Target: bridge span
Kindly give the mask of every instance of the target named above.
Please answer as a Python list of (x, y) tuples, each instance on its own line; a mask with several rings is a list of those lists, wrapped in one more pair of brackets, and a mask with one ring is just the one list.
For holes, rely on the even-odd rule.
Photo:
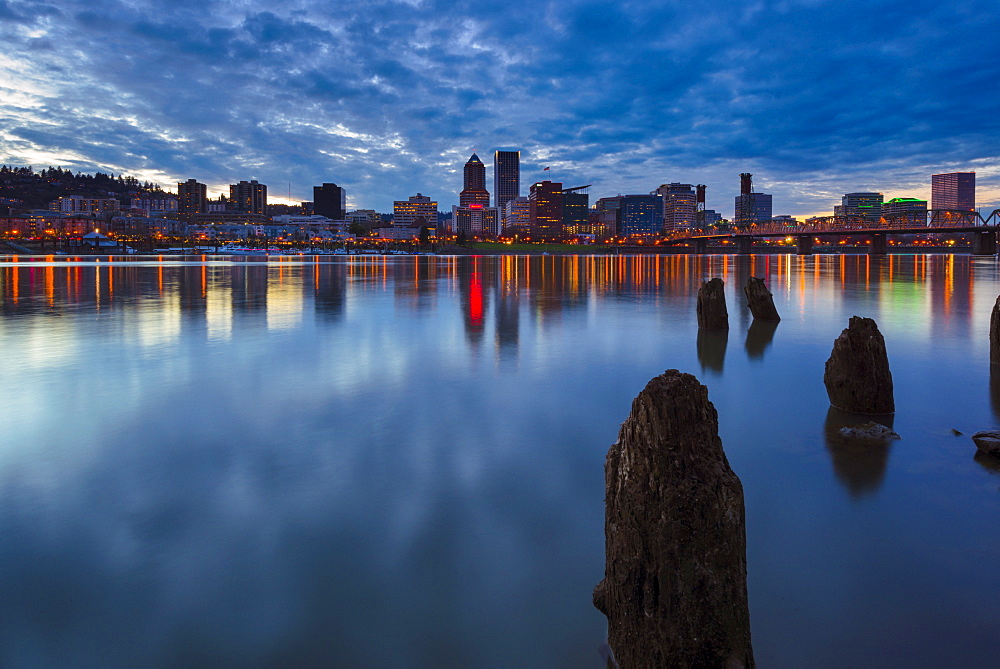
[(890, 235), (935, 234), (955, 233), (972, 235), (973, 255), (996, 255), (998, 251), (998, 230), (1000, 226), (1000, 208), (984, 217), (977, 211), (962, 211), (938, 209), (922, 213), (896, 215), (873, 220), (860, 217), (827, 217), (811, 219), (805, 224), (791, 225), (773, 222), (755, 223), (748, 226), (736, 226), (727, 230), (701, 231), (678, 231), (669, 235), (660, 243), (664, 245), (694, 245), (696, 253), (709, 253), (709, 242), (727, 240), (733, 243), (740, 254), (751, 254), (754, 240), (760, 238), (794, 238), (799, 255), (813, 254), (813, 244), (821, 238), (852, 236), (868, 236), (870, 254), (883, 255), (888, 252), (887, 239)]

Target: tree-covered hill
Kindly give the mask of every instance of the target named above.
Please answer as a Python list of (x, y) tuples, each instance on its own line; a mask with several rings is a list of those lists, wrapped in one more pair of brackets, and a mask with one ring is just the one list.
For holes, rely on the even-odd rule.
[(133, 177), (98, 172), (94, 174), (77, 173), (52, 166), (35, 173), (32, 167), (15, 167), (4, 165), (0, 169), (0, 208), (9, 207), (13, 209), (38, 209), (47, 208), (50, 202), (61, 196), (78, 195), (94, 198), (116, 197), (124, 200), (142, 194), (165, 194), (159, 186), (148, 182), (142, 182)]

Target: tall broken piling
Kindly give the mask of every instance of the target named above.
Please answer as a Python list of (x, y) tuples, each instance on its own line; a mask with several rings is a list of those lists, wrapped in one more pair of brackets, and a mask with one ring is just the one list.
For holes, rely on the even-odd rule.
[(606, 457), (606, 575), (594, 592), (594, 605), (608, 617), (608, 640), (620, 667), (753, 667), (746, 579), (745, 517), (742, 484), (727, 462), (718, 433), (718, 417), (703, 385), (693, 376), (672, 369), (651, 380), (633, 402), (631, 411)]
[(697, 300), (697, 318), (699, 328), (712, 330), (729, 328), (728, 315), (724, 291), (724, 283), (721, 279), (716, 277), (704, 283), (698, 291)]
[(773, 296), (764, 283), (763, 279), (755, 277), (750, 277), (744, 287), (744, 291), (748, 301), (748, 305), (755, 320), (774, 322), (780, 321), (780, 317), (773, 302)]
[(852, 316), (847, 327), (834, 342), (833, 349), (825, 367), (824, 381), (831, 405), (842, 410), (860, 413), (886, 414), (895, 412), (892, 378), (888, 362), (884, 339), (873, 319)]

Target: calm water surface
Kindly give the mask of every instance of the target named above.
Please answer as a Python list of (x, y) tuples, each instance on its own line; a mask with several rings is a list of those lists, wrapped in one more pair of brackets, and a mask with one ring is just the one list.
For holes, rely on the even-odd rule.
[[(0, 448), (0, 666), (83, 666), (600, 667), (605, 620), (590, 604), (592, 588), (603, 576), (603, 460), (632, 399), (651, 377), (670, 367), (698, 375), (718, 409), (723, 444), (746, 492), (750, 608), (755, 655), (761, 667), (996, 666), (1000, 646), (1000, 463), (979, 457), (967, 433), (1000, 425), (1000, 383), (990, 384), (987, 335), (990, 311), (1000, 288), (997, 260), (961, 256), (670, 257), (381, 258), (251, 261), (0, 261), (3, 414)], [(821, 375), (834, 339), (854, 314), (874, 317), (885, 335), (896, 388), (898, 442), (885, 449), (848, 452), (825, 437), (839, 423), (829, 412)], [(694, 312), (697, 286), (712, 275), (725, 279), (732, 327), (727, 336), (698, 338)], [(776, 329), (752, 327), (740, 288), (750, 275), (765, 277), (783, 319)]]

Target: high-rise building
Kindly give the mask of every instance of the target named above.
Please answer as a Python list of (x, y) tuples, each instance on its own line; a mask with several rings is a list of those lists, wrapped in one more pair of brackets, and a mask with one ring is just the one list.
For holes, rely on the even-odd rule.
[(975, 172), (957, 172), (932, 175), (932, 187), (931, 208), (952, 210), (971, 211), (975, 210)]
[(499, 233), (499, 217), (497, 208), (483, 206), (477, 203), (472, 203), (466, 207), (452, 206), (452, 224), (456, 233), (463, 233), (468, 237), (496, 237)]
[(314, 194), (313, 205), (313, 214), (324, 216), (334, 221), (344, 220), (346, 213), (346, 194), (345, 190), (334, 183), (323, 183), (323, 185), (313, 187)]
[(568, 234), (579, 234), (589, 232), (589, 195), (586, 191), (590, 186), (582, 186), (562, 190), (562, 219), (563, 231)]
[(503, 225), (505, 230), (509, 229), (514, 232), (524, 233), (530, 231), (531, 217), (531, 207), (529, 198), (520, 196), (507, 200), (503, 214)]
[(755, 222), (768, 221), (772, 219), (772, 194), (752, 192), (748, 194), (742, 194), (735, 197), (735, 208), (734, 225), (748, 225)]
[(460, 207), (466, 207), (472, 204), (478, 204), (489, 208), (490, 196), (485, 186), (486, 181), (484, 164), (474, 152), (464, 167), (463, 189), (460, 194)]
[(422, 217), (426, 225), (437, 226), (437, 219), (438, 203), (418, 192), (405, 201), (394, 201), (393, 226), (415, 226), (418, 218)]
[(690, 229), (694, 227), (696, 219), (696, 213), (697, 197), (694, 188), (691, 184), (671, 183), (662, 185), (654, 192), (662, 196), (663, 204), (663, 231), (667, 232), (679, 229)]
[(846, 193), (842, 198), (842, 204), (834, 208), (834, 217), (855, 217), (862, 216), (867, 219), (876, 220), (882, 215), (883, 193), (867, 192)]
[(237, 184), (230, 185), (230, 200), (237, 211), (266, 215), (267, 199), (267, 186), (259, 183), (255, 180), (248, 181), (241, 181)]
[(529, 198), (530, 208), (530, 222), (531, 234), (541, 238), (554, 239), (562, 237), (563, 233), (562, 225), (563, 221), (562, 206), (562, 183), (545, 180), (534, 184), (530, 188)]
[(178, 212), (183, 215), (190, 215), (207, 212), (207, 188), (205, 184), (197, 182), (195, 179), (190, 179), (185, 182), (181, 182), (177, 184), (178, 196)]
[(599, 238), (604, 239), (613, 236), (617, 233), (617, 210), (605, 210), (596, 208), (590, 211), (588, 217), (589, 233), (594, 235)]
[(501, 212), (505, 212), (507, 201), (520, 196), (520, 174), (519, 169), (520, 151), (505, 151), (497, 150), (494, 154), (494, 198), (497, 209)]
[(663, 197), (657, 193), (620, 196), (617, 218), (619, 236), (636, 237), (643, 237), (656, 235), (661, 232), (663, 224)]

